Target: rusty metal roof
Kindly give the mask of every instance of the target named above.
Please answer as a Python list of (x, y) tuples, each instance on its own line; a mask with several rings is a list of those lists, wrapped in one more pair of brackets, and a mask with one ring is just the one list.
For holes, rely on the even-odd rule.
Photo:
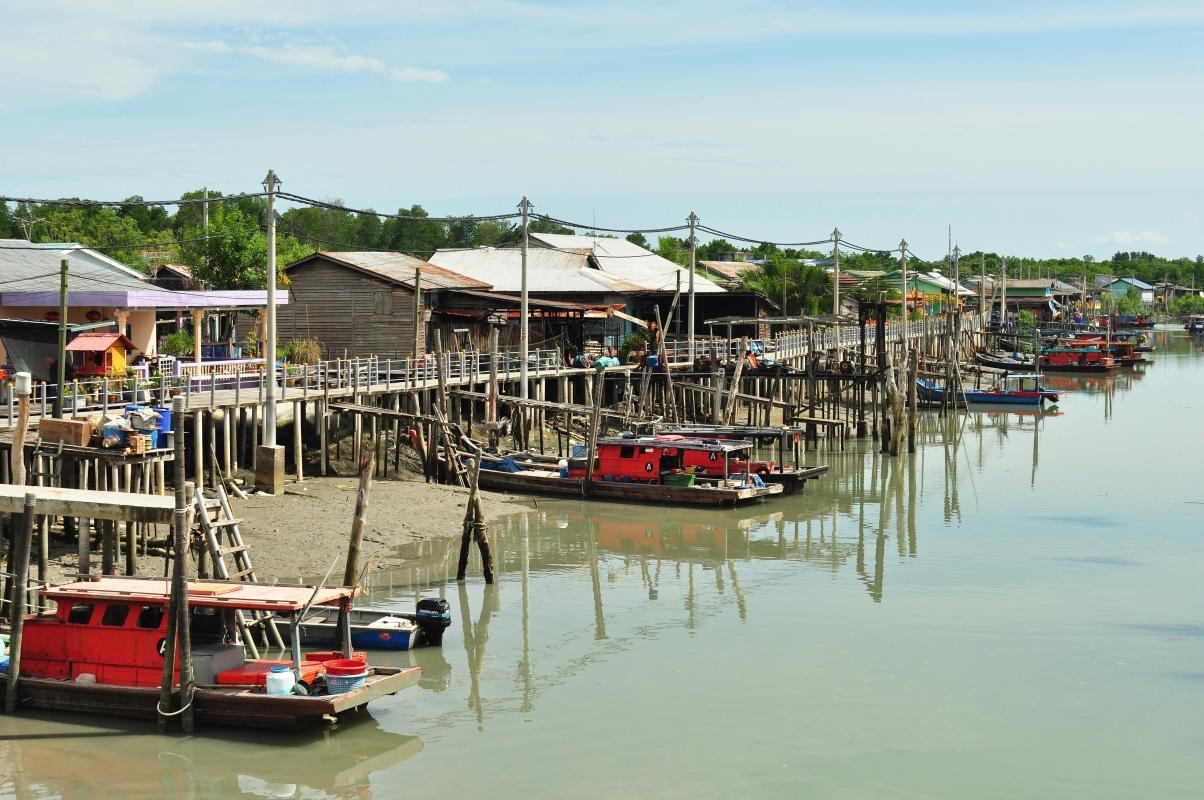
[[(527, 261), (528, 291), (540, 293), (622, 293), (648, 291), (645, 287), (590, 266), (589, 253), (586, 249), (555, 249), (544, 247), (529, 247)], [(461, 274), (492, 282), (494, 292), (521, 292), (521, 250), (516, 247), (482, 247), (437, 250), (431, 258), (431, 262)]]
[[(530, 233), (530, 240), (537, 245), (558, 250), (586, 250), (600, 272), (638, 287), (637, 291), (674, 292), (678, 287), (684, 292), (688, 287), (688, 270), (672, 261), (624, 239), (608, 237), (560, 234)], [(724, 289), (696, 271), (694, 283), (696, 293), (723, 293)]]
[(319, 258), (413, 289), (416, 270), (421, 270), (421, 288), (426, 289), (488, 289), (492, 286), (489, 282), (455, 272), (427, 261), (398, 252), (360, 251), (320, 251), (289, 265), (284, 269), (288, 272)]

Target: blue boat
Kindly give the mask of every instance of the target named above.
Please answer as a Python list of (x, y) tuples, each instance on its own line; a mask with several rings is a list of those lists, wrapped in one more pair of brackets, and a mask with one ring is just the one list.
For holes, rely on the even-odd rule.
[[(958, 401), (974, 404), (1039, 406), (1046, 401), (1056, 403), (1059, 399), (1059, 392), (1044, 388), (1038, 374), (1016, 374), (1003, 376), (999, 382), (989, 389), (967, 389), (958, 397)], [(926, 403), (941, 403), (945, 398), (945, 389), (929, 379), (917, 379), (917, 398)]]
[[(410, 616), (386, 609), (366, 607), (356, 607), (350, 611), (351, 643), (354, 648), (365, 649), (409, 650), (417, 644), (419, 628)], [(335, 645), (338, 617), (338, 608), (317, 607), (298, 624), (303, 645)]]

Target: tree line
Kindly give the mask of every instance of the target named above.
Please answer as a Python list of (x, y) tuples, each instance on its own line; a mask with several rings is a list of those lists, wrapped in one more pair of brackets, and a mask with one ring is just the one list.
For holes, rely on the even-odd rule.
[[(95, 248), (128, 265), (148, 273), (161, 263), (185, 263), (204, 285), (225, 288), (262, 288), (265, 284), (267, 203), (261, 196), (208, 202), (208, 228), (204, 228), (200, 203), (172, 207), (144, 204), (140, 196), (131, 196), (124, 205), (114, 207), (0, 203), (0, 238), (28, 239), (35, 242), (75, 242)], [(436, 249), (503, 245), (516, 242), (519, 232), (514, 221), (465, 219), (451, 222), (433, 220), (419, 203), (397, 209), (397, 215), (416, 219), (383, 218), (371, 211), (356, 213), (336, 209), (300, 206), (277, 212), (277, 260), (281, 266), (318, 250), (395, 250), (427, 259)], [(962, 276), (977, 274), (984, 262), (987, 274), (999, 276), (1002, 257), (1007, 257), (1009, 278), (1091, 279), (1100, 274), (1134, 277), (1152, 283), (1164, 281), (1204, 288), (1204, 256), (1168, 258), (1141, 251), (1116, 252), (1110, 260), (1098, 261), (1091, 257), (1043, 259), (977, 252), (961, 256)], [(832, 252), (778, 247), (770, 243), (742, 245), (719, 238), (697, 244), (698, 260), (764, 260), (764, 265), (748, 277), (748, 287), (780, 303), (784, 281), (789, 314), (817, 306), (830, 290), (830, 279), (820, 282), (823, 266), (807, 265), (807, 260), (827, 261)], [(689, 242), (681, 237), (661, 236), (653, 244), (641, 233), (632, 233), (626, 239), (684, 266), (689, 260)], [(890, 271), (898, 267), (896, 253), (841, 251), (842, 270)], [(531, 231), (573, 234), (572, 229), (542, 220), (532, 220)], [(950, 264), (942, 261), (914, 264), (919, 269), (937, 268), (949, 276)], [(184, 193), (180, 199), (196, 199), (205, 196), (200, 189)], [(209, 189), (209, 196), (222, 196), (219, 189)]]

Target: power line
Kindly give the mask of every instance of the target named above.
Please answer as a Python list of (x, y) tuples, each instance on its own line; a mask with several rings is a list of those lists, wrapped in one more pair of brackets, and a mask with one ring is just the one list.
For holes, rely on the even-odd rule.
[(305, 197), (287, 192), (277, 192), (277, 198), (288, 200), (308, 206), (356, 214), (375, 216), (384, 219), (394, 219), (406, 221), (443, 222), (455, 222), (474, 221), (478, 222), (507, 220), (519, 217), (518, 213), (514, 212), (480, 216), (470, 215), (435, 217), (383, 212), (379, 212), (372, 209), (358, 209)]
[(703, 225), (699, 225), (697, 229), (702, 231), (724, 239), (740, 241), (756, 244), (768, 244), (777, 247), (803, 247), (827, 244), (833, 241), (831, 237), (819, 240), (804, 242), (776, 242), (766, 239), (762, 239), (750, 238), (728, 233)]
[(664, 233), (688, 230), (688, 223), (670, 227), (654, 228), (607, 228), (594, 225), (573, 222), (542, 214), (532, 214), (531, 218), (576, 229), (590, 231), (600, 231), (610, 233)]

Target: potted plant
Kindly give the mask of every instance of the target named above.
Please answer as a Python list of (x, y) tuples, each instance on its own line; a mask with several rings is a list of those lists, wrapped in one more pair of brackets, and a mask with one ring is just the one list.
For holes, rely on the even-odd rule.
[(80, 412), (83, 408), (87, 399), (88, 387), (87, 383), (80, 385), (77, 380), (64, 386), (63, 391), (64, 408), (74, 414)]

